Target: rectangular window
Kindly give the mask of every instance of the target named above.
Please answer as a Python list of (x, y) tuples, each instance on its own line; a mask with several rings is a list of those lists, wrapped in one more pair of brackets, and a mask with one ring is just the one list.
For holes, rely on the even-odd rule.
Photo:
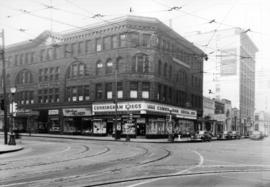
[(96, 84), (96, 99), (102, 99), (103, 94), (102, 85), (103, 84), (98, 83), (100, 84)]
[(71, 45), (71, 49), (70, 52), (71, 56), (77, 55), (76, 54), (76, 43), (72, 43)]
[(23, 54), (21, 54), (20, 57), (20, 65), (24, 64), (23, 63)]
[(119, 36), (115, 35), (113, 36), (112, 37), (112, 47), (113, 49), (118, 48), (118, 37)]
[(96, 51), (98, 52), (102, 50), (102, 42), (101, 38), (97, 38), (99, 39), (96, 39)]
[(142, 98), (147, 99), (149, 99), (150, 91), (150, 83), (148, 82), (143, 82), (142, 85)]
[(142, 42), (143, 47), (150, 47), (150, 41), (151, 35), (149, 34), (143, 34), (143, 44)]
[(72, 67), (72, 77), (76, 77), (78, 72), (78, 65), (77, 64), (73, 64)]
[(104, 45), (103, 49), (104, 47), (104, 50), (107, 50), (111, 48), (111, 37), (105, 37), (104, 40), (103, 44), (104, 43), (103, 47)]
[(15, 61), (14, 65), (17, 66), (18, 66), (18, 57), (19, 59), (18, 55), (15, 55)]
[(112, 99), (112, 83), (106, 83), (106, 98), (108, 99)]
[(123, 83), (121, 82), (117, 82), (117, 98), (123, 98)]
[(79, 76), (83, 76), (84, 74), (84, 70), (85, 70), (84, 68), (84, 64), (80, 64), (79, 67)]
[(130, 35), (130, 43), (131, 45), (129, 46), (134, 47), (138, 47), (139, 45), (139, 34), (137, 33), (132, 33), (128, 34)]
[(82, 86), (78, 86), (78, 99), (79, 101), (83, 101), (84, 97), (83, 96), (83, 87)]
[(126, 39), (127, 41), (127, 37), (126, 34), (121, 34), (120, 37), (120, 47), (126, 47), (127, 45), (126, 46), (127, 42)]
[(77, 91), (78, 91), (76, 87), (73, 87), (72, 90), (72, 101), (77, 101)]
[(82, 41), (78, 43), (78, 54), (82, 54), (83, 48), (83, 42)]
[(130, 85), (130, 98), (137, 98), (138, 96), (138, 82), (131, 82)]
[(68, 57), (71, 52), (69, 49), (69, 44), (64, 44), (64, 56), (65, 58)]
[(90, 101), (90, 91), (89, 86), (84, 86), (84, 100), (88, 101), (89, 99)]
[(29, 54), (27, 52), (25, 55), (25, 64), (28, 64), (29, 63), (29, 59), (28, 58)]
[(85, 44), (85, 52), (88, 53), (91, 51), (92, 47), (92, 41), (91, 40), (87, 40)]

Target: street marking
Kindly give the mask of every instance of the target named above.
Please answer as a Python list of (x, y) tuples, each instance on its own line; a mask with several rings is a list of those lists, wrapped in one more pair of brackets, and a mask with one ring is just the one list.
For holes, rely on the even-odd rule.
[[(176, 173), (170, 175), (176, 175), (186, 173), (193, 169), (198, 168), (196, 167), (201, 167), (203, 165), (204, 161), (204, 157), (197, 151), (192, 151), (199, 156), (200, 161), (197, 165), (189, 167), (189, 168), (182, 170)], [(142, 182), (127, 186), (128, 187), (134, 187), (145, 184), (157, 181), (163, 179), (161, 178), (157, 178), (155, 179), (154, 179), (143, 181)]]

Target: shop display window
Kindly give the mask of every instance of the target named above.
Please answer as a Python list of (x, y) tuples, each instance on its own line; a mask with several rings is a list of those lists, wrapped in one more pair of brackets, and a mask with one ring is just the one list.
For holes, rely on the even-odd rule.
[(106, 122), (101, 120), (97, 120), (99, 121), (94, 121), (93, 124), (93, 133), (96, 134), (106, 134)]
[(149, 119), (149, 123), (146, 126), (146, 134), (167, 134), (166, 127), (166, 123), (165, 119)]

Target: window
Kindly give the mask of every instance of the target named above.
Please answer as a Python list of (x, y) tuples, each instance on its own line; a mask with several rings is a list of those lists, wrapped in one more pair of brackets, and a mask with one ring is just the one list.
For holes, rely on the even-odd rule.
[(130, 98), (137, 98), (138, 96), (138, 82), (131, 82), (130, 85)]
[(68, 44), (64, 44), (64, 56), (65, 58), (69, 56), (68, 54), (72, 53), (71, 52), (70, 50), (69, 52), (69, 45)]
[(83, 50), (83, 42), (81, 40), (78, 44), (78, 54), (82, 54)]
[(89, 86), (84, 86), (84, 100), (88, 101), (89, 99), (90, 101), (90, 91)]
[(107, 36), (109, 37), (105, 37), (104, 40), (104, 44), (103, 47), (104, 45), (104, 50), (107, 50), (111, 48), (111, 37)]
[(143, 47), (150, 47), (150, 41), (151, 35), (149, 34), (143, 34), (143, 42), (142, 40), (143, 44), (142, 42)]
[(148, 82), (143, 82), (142, 85), (142, 98), (147, 99), (149, 99), (149, 94), (150, 96), (149, 92), (150, 94), (150, 83)]
[(72, 101), (77, 101), (77, 94), (78, 90), (77, 87), (72, 87)]
[(112, 99), (112, 83), (106, 83), (106, 98), (108, 99)]
[(127, 41), (126, 37), (127, 38), (126, 34), (120, 34), (120, 47), (126, 47), (127, 45), (126, 46), (127, 42), (126, 39)]
[(160, 84), (158, 84), (158, 86), (157, 90), (158, 88), (157, 93), (157, 100), (161, 100), (162, 96), (162, 85)]
[(96, 85), (96, 99), (102, 99), (103, 93), (102, 86), (103, 85), (99, 83), (97, 84)]
[(83, 64), (79, 64), (79, 73), (78, 71), (79, 76), (83, 76), (85, 72), (85, 65)]
[(33, 83), (33, 78), (32, 73), (28, 70), (23, 70), (19, 72), (16, 78), (16, 84), (26, 84)]
[(112, 71), (113, 63), (111, 59), (108, 59), (106, 63), (106, 74), (112, 73)]
[(96, 66), (96, 75), (101, 75), (102, 71), (103, 65), (101, 61), (97, 61)]
[(19, 61), (20, 65), (23, 65), (23, 54), (21, 54), (20, 57), (20, 63)]
[(78, 101), (83, 101), (84, 99), (84, 94), (83, 93), (84, 89), (83, 91), (83, 86), (79, 86), (77, 87), (78, 91)]
[[(77, 78), (88, 75), (86, 73), (86, 65), (82, 63), (76, 62), (74, 63), (68, 68), (67, 73), (67, 77), (68, 79), (73, 78), (71, 79)], [(55, 70), (55, 79), (58, 79), (59, 78), (59, 66), (58, 69)], [(56, 73), (57, 71), (58, 73)]]
[(101, 38), (97, 38), (99, 39), (96, 39), (96, 51), (98, 52), (102, 50), (102, 43)]
[(113, 36), (112, 37), (112, 47), (113, 49), (118, 48), (118, 37), (119, 36), (115, 35)]
[(123, 98), (123, 83), (121, 82), (117, 82), (117, 98)]
[(165, 63), (164, 66), (164, 70), (163, 74), (166, 79), (167, 75), (167, 63)]
[(18, 66), (18, 60), (19, 56), (17, 55), (15, 55), (15, 61), (14, 65), (17, 66)]
[(159, 59), (158, 64), (158, 75), (161, 76), (161, 71), (162, 63)]
[(139, 45), (139, 34), (137, 33), (131, 33), (129, 34), (130, 38), (129, 40), (130, 42), (130, 46), (133, 47), (138, 47)]
[(169, 79), (173, 78), (172, 77), (172, 65), (170, 65), (169, 70)]
[(71, 49), (70, 52), (71, 56), (76, 55), (76, 43), (72, 43), (71, 45)]
[(25, 55), (25, 64), (28, 64), (29, 62), (28, 58), (29, 54), (27, 52)]
[(144, 73), (148, 73), (149, 71), (149, 59), (147, 55), (143, 54), (139, 54), (135, 55), (132, 59), (132, 72)]
[(92, 41), (91, 40), (87, 40), (85, 44), (85, 52), (87, 53), (91, 51), (92, 45)]

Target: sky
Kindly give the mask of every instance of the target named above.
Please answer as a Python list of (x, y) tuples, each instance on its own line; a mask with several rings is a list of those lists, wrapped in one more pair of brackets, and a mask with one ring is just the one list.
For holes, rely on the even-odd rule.
[(270, 69), (270, 58), (268, 48), (270, 41), (270, 1), (268, 0), (75, 0), (0, 0), (0, 29), (4, 29), (5, 33), (5, 43), (7, 45), (35, 38), (45, 30), (57, 32), (76, 29), (99, 22), (105, 22), (113, 18), (124, 16), (129, 14), (133, 15), (153, 17), (157, 18), (166, 24), (171, 26), (178, 33), (187, 39), (200, 32), (204, 32), (235, 27), (239, 27), (245, 30), (250, 29), (248, 34), (259, 50), (256, 56), (256, 110), (266, 110), (270, 111), (270, 74), (268, 73)]

